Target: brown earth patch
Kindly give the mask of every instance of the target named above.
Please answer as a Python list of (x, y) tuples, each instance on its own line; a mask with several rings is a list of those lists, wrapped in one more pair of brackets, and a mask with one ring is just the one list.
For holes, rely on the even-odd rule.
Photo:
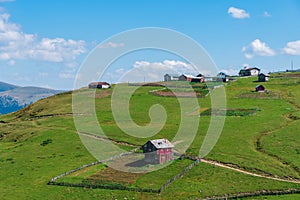
[(296, 77), (294, 78), (300, 77), (300, 73), (293, 73), (289, 74), (285, 74), (282, 76), (286, 77), (290, 77), (288, 78)]
[(190, 92), (177, 92), (161, 91), (155, 91), (151, 93), (158, 96), (167, 97), (178, 97), (195, 98), (200, 98), (204, 96), (200, 93)]
[(93, 175), (88, 178), (87, 177), (87, 181), (94, 184), (101, 183), (108, 183), (106, 182), (115, 183), (119, 183), (127, 185), (130, 184), (135, 183), (135, 182), (139, 177), (143, 175), (142, 173), (132, 173), (120, 171), (108, 167), (100, 171)]

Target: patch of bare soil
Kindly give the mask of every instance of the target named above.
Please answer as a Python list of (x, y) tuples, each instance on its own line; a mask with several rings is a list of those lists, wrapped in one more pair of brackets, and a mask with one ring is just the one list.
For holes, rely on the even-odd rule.
[(202, 94), (193, 92), (177, 92), (161, 91), (154, 91), (153, 94), (158, 96), (167, 97), (180, 97), (193, 98), (197, 98), (202, 97)]
[(109, 167), (108, 167), (103, 170), (102, 170), (91, 176), (86, 180), (89, 182), (94, 183), (98, 183), (109, 182), (125, 184), (126, 185), (134, 183), (139, 177), (143, 175), (142, 173), (132, 173), (120, 171), (114, 169)]
[(300, 73), (292, 73), (290, 74), (284, 74), (284, 77), (294, 78), (293, 77), (295, 78), (300, 77)]

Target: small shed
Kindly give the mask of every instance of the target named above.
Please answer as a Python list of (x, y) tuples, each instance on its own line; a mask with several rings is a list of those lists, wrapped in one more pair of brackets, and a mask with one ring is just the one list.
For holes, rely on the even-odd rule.
[(91, 88), (101, 88), (99, 89), (104, 88), (110, 88), (111, 87), (109, 83), (105, 82), (93, 82), (89, 84), (88, 87)]
[(258, 92), (265, 92), (265, 87), (262, 85), (258, 85), (255, 87), (255, 91)]
[(266, 75), (262, 73), (261, 72), (258, 76), (258, 81), (261, 82), (265, 82), (269, 80), (269, 75)]
[(142, 149), (145, 156), (144, 161), (148, 163), (155, 164), (162, 164), (169, 161), (174, 159), (173, 156), (173, 150), (174, 146), (169, 140), (165, 139), (158, 139), (154, 140), (150, 140), (142, 146)]
[(164, 76), (164, 80), (165, 82), (172, 81), (178, 81), (179, 79), (179, 75), (177, 74), (165, 74)]

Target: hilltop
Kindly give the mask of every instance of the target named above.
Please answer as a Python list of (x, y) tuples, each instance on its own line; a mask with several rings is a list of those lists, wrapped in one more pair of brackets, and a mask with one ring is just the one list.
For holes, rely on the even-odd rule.
[[(72, 115), (72, 92), (59, 94), (40, 100), (17, 112), (0, 117), (0, 185), (1, 199), (37, 199), (41, 198), (52, 199), (56, 198), (87, 199), (91, 198), (112, 199), (191, 199), (251, 193), (256, 192), (264, 195), (263, 191), (288, 191), (292, 189), (299, 190), (300, 170), (299, 154), (300, 104), (299, 77), (275, 76), (263, 84), (269, 92), (265, 93), (254, 93), (257, 77), (240, 79), (225, 86), (228, 112), (224, 128), (219, 140), (214, 148), (205, 158), (206, 162), (201, 162), (190, 170), (182, 177), (170, 184), (160, 195), (149, 193), (103, 189), (93, 189), (48, 185), (49, 180), (58, 175), (86, 164), (97, 161), (86, 149), (82, 143), (75, 127)], [(180, 111), (178, 102), (176, 98), (153, 95), (150, 91), (161, 90), (162, 86), (144, 86), (137, 89), (130, 101), (130, 110), (133, 120), (140, 125), (148, 124), (150, 119), (147, 114), (151, 105), (159, 103), (164, 107), (168, 115), (166, 123), (162, 130), (156, 135), (150, 138), (167, 138), (171, 141), (179, 128), (180, 120)], [(125, 150), (130, 150), (145, 143), (149, 138), (138, 138), (127, 135), (116, 125), (111, 110), (111, 94), (115, 87), (105, 90), (96, 90), (95, 108), (100, 125), (111, 141), (117, 142), (119, 147)], [(176, 161), (169, 166), (157, 171), (135, 177), (133, 182), (119, 183), (137, 187), (154, 188), (159, 187), (191, 162), (185, 159)], [(197, 99), (202, 107), (199, 111), (190, 112), (189, 116), (195, 118), (204, 113), (200, 120), (198, 131), (193, 143), (185, 153), (191, 156), (197, 156), (210, 122), (212, 112), (208, 112), (210, 107), (210, 95)], [(65, 181), (75, 181), (90, 180), (99, 171), (109, 172), (109, 168), (102, 165), (89, 171), (82, 171), (65, 178)], [(83, 96), (90, 94), (91, 89), (82, 89), (76, 92)], [(299, 194), (281, 196), (287, 199), (299, 199)], [(95, 134), (94, 129), (86, 122), (91, 134)], [(229, 168), (220, 167), (209, 163), (218, 163)], [(279, 178), (285, 181), (279, 181), (264, 177)], [(268, 196), (268, 199), (278, 199), (282, 197)], [(250, 173), (261, 175), (261, 177), (250, 175)], [(230, 167), (241, 171), (231, 170)]]

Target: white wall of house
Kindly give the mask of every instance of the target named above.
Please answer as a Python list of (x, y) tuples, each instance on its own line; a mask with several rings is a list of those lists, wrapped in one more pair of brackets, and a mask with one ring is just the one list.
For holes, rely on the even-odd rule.
[(111, 87), (108, 85), (102, 85), (102, 88), (106, 89)]
[(250, 70), (251, 76), (258, 76), (259, 72), (260, 71), (256, 69), (252, 69)]

